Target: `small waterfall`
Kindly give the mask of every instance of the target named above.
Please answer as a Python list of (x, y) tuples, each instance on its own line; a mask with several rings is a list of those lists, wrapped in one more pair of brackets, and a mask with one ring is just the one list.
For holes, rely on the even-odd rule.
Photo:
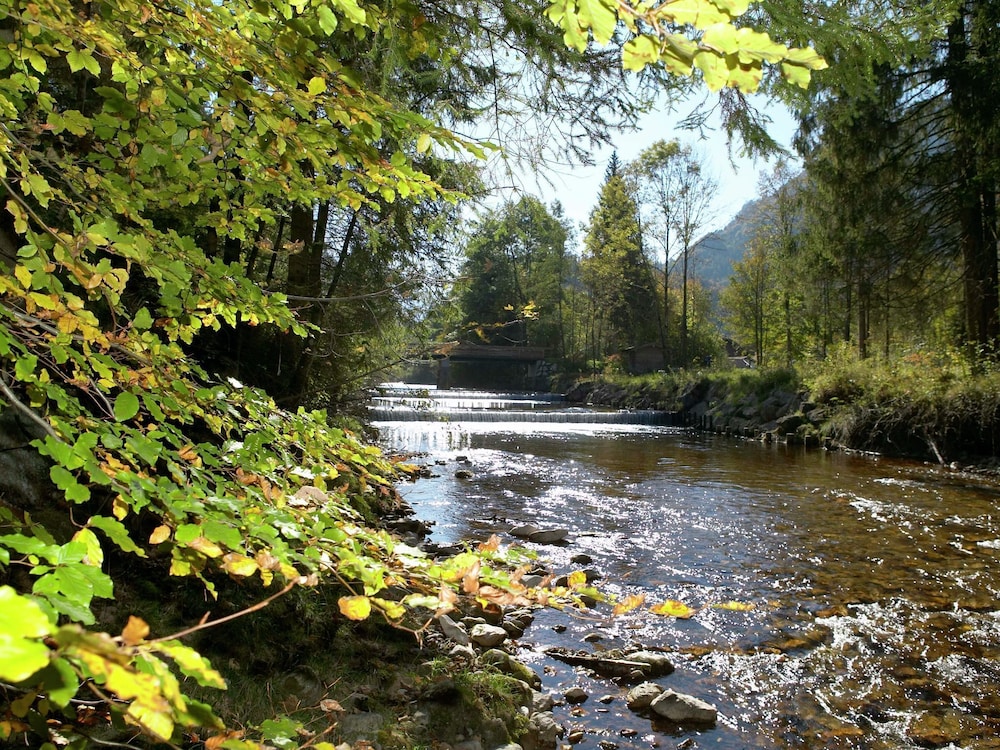
[(466, 391), (438, 391), (434, 388), (402, 384), (384, 384), (373, 394), (369, 408), (370, 419), (375, 422), (438, 422), (519, 423), (605, 424), (632, 425), (669, 425), (674, 423), (674, 413), (652, 410), (619, 410), (569, 406), (562, 395), (530, 393), (525, 394)]

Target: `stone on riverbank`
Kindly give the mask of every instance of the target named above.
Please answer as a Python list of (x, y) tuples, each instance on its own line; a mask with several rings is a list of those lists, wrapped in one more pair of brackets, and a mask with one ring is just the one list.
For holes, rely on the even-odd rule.
[(529, 727), (527, 736), (521, 741), (526, 750), (545, 750), (556, 747), (558, 739), (564, 736), (565, 730), (555, 719), (554, 715), (550, 711), (533, 713), (529, 720)]
[(481, 663), (492, 666), (499, 671), (515, 678), (525, 683), (534, 690), (541, 688), (541, 678), (528, 666), (516, 660), (504, 651), (495, 648), (485, 651), (480, 658)]
[(484, 648), (492, 648), (501, 644), (508, 638), (507, 632), (501, 627), (480, 623), (473, 627), (469, 636), (472, 642)]
[(461, 645), (469, 645), (470, 641), (470, 637), (464, 626), (454, 621), (448, 615), (444, 614), (437, 617), (438, 625), (443, 634), (451, 640)]

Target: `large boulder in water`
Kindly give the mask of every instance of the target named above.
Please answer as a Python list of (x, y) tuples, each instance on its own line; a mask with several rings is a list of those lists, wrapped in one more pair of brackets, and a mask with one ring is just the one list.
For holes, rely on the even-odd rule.
[(695, 723), (700, 724), (714, 724), (717, 719), (717, 708), (695, 697), (667, 689), (650, 703), (650, 709), (656, 714), (679, 724)]

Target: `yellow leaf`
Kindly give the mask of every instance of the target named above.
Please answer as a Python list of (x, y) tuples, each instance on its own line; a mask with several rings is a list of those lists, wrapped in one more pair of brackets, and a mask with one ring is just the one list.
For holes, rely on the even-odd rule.
[(389, 600), (385, 600), (380, 598), (373, 598), (372, 603), (383, 612), (385, 616), (391, 620), (399, 620), (405, 615), (406, 611), (405, 607), (397, 602)]
[(130, 616), (126, 625), (122, 632), (122, 638), (125, 643), (130, 646), (134, 646), (143, 641), (149, 635), (150, 629), (147, 623), (140, 618), (134, 616)]
[(221, 557), (223, 553), (222, 549), (216, 544), (203, 536), (199, 536), (187, 543), (188, 547), (196, 550), (205, 556), (211, 558)]
[(223, 558), (223, 568), (232, 575), (244, 577), (253, 575), (258, 569), (258, 564), (254, 559), (235, 553), (228, 553)]
[(86, 549), (86, 554), (82, 562), (91, 566), (100, 567), (104, 560), (103, 551), (96, 535), (88, 528), (82, 528), (73, 537), (73, 541), (82, 543)]
[(112, 508), (113, 514), (117, 520), (122, 521), (129, 515), (129, 507), (126, 501), (120, 496), (116, 496), (113, 501)]
[(30, 271), (23, 266), (19, 265), (14, 268), (14, 274), (17, 279), (25, 289), (30, 288), (32, 275)]
[(650, 611), (654, 614), (665, 616), (670, 616), (682, 619), (689, 619), (696, 611), (680, 601), (672, 600), (667, 600), (651, 608)]
[(149, 544), (159, 544), (169, 539), (171, 532), (170, 526), (160, 525), (154, 529), (149, 539)]
[(165, 742), (170, 740), (174, 727), (169, 705), (164, 698), (162, 705), (158, 703), (151, 705), (138, 701), (132, 703), (129, 707), (126, 716), (140, 726), (149, 733)]
[(645, 594), (637, 594), (635, 595), (630, 595), (616, 605), (613, 610), (613, 615), (620, 615), (630, 611), (642, 605), (645, 600)]
[(324, 92), (327, 87), (326, 81), (321, 77), (315, 76), (310, 79), (307, 86), (310, 96), (316, 96)]
[(733, 611), (751, 611), (756, 607), (751, 603), (745, 603), (733, 601), (729, 601), (713, 605), (715, 608)]
[(568, 585), (574, 588), (586, 584), (587, 580), (586, 573), (582, 571), (575, 571), (568, 576)]
[(367, 596), (351, 596), (349, 597), (341, 597), (338, 602), (340, 612), (346, 617), (351, 620), (360, 621), (368, 618), (371, 612), (371, 603)]

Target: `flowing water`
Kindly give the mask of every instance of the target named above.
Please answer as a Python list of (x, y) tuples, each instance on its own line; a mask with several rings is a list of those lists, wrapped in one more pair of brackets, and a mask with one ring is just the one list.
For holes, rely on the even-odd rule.
[[(565, 727), (585, 730), (587, 746), (755, 748), (1000, 748), (1000, 487), (979, 479), (919, 464), (761, 444), (657, 425), (655, 416), (571, 409), (547, 399), (506, 395), (395, 390), (380, 407), (378, 426), (387, 450), (421, 454), (438, 476), (400, 487), (420, 518), (434, 522), (432, 540), (442, 543), (483, 539), (506, 532), (515, 522), (571, 529), (570, 543), (564, 546), (529, 545), (557, 572), (581, 568), (569, 559), (584, 552), (603, 577), (599, 585), (615, 595), (645, 594), (645, 607), (612, 619), (600, 607), (585, 616), (543, 610), (520, 643), (519, 657), (544, 675), (544, 688), (558, 694), (577, 684), (592, 695), (581, 707), (557, 707), (557, 718)], [(693, 729), (651, 722), (626, 709), (625, 688), (544, 656), (548, 646), (599, 650), (636, 644), (671, 650), (678, 670), (656, 682), (715, 704), (720, 719), (714, 728)], [(698, 611), (688, 620), (652, 615), (648, 606), (670, 599), (679, 600)], [(526, 421), (531, 413), (565, 414), (567, 421)], [(729, 602), (754, 605), (748, 612), (711, 606)], [(426, 421), (389, 419), (395, 414), (422, 412)], [(472, 471), (472, 479), (455, 476), (460, 467)]]

